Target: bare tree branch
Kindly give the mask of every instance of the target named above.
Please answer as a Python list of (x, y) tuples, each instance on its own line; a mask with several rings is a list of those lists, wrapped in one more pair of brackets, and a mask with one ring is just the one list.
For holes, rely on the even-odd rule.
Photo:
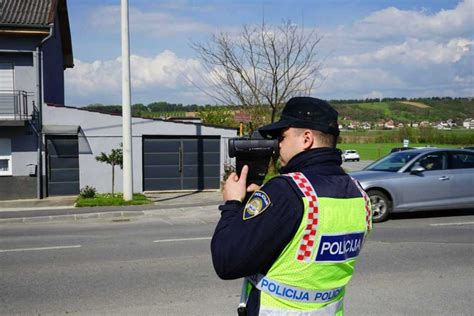
[(267, 121), (273, 122), (278, 111), (289, 98), (300, 95), (309, 95), (320, 75), (321, 64), (317, 59), (317, 49), (320, 39), (314, 31), (307, 31), (288, 21), (277, 27), (269, 26), (264, 21), (258, 26), (244, 26), (238, 37), (233, 37), (223, 33), (213, 35), (209, 42), (201, 43), (192, 42), (191, 46), (197, 53), (201, 61), (205, 72), (202, 77), (204, 85), (193, 83), (199, 90), (223, 104), (256, 107), (256, 111), (261, 115), (263, 107), (268, 107), (271, 115), (265, 115)]

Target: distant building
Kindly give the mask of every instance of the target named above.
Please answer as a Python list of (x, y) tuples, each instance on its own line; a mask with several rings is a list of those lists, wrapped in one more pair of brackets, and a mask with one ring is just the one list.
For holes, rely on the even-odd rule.
[(446, 122), (442, 122), (444, 121), (440, 122), (434, 126), (436, 129), (441, 130), (451, 130), (451, 125)]
[(361, 126), (360, 126), (361, 128), (366, 130), (371, 129), (371, 124), (368, 122), (362, 122)]
[(394, 129), (395, 127), (394, 121), (392, 120), (388, 120), (390, 121), (385, 122), (383, 126), (386, 129)]
[(358, 121), (351, 121), (347, 127), (349, 129), (356, 129), (360, 127), (360, 122)]
[(457, 124), (453, 119), (449, 119), (445, 122), (447, 123), (449, 127), (453, 127), (457, 126)]
[(469, 129), (474, 129), (474, 119), (470, 118), (469, 118), (463, 121), (463, 127)]
[(430, 122), (428, 121), (422, 121), (419, 123), (419, 127), (422, 128), (426, 128), (430, 127)]

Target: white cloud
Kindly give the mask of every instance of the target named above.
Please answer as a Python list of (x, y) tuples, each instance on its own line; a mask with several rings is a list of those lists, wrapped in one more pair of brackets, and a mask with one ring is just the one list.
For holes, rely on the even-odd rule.
[(355, 24), (353, 28), (354, 35), (361, 39), (374, 39), (393, 38), (398, 36), (418, 38), (443, 38), (462, 35), (467, 36), (473, 36), (474, 22), (474, 0), (467, 0), (460, 2), (453, 10), (443, 10), (433, 15), (429, 15), (424, 11), (405, 11), (392, 7), (387, 8), (373, 13)]
[(316, 94), (332, 95), (344, 95), (362, 97), (374, 90), (399, 89), (403, 88), (406, 84), (400, 78), (383, 69), (377, 68), (370, 69), (358, 68), (326, 68), (321, 72), (326, 79), (316, 92)]
[[(190, 34), (206, 32), (207, 34), (215, 30), (206, 23), (200, 22), (188, 17), (176, 15), (159, 11), (143, 11), (135, 7), (129, 7), (129, 20), (131, 32), (137, 32), (145, 34), (151, 37), (156, 37), (171, 36), (179, 34), (189, 35)], [(121, 10), (120, 6), (102, 6), (93, 11), (89, 18), (91, 25), (101, 30), (120, 32), (120, 26)]]
[(419, 65), (453, 63), (458, 62), (463, 56), (469, 54), (474, 45), (474, 41), (460, 38), (455, 38), (446, 43), (439, 43), (431, 40), (423, 41), (416, 39), (411, 39), (401, 44), (392, 45), (388, 45), (373, 51), (361, 54), (345, 55), (336, 57), (331, 60), (331, 63), (340, 67), (349, 67), (380, 64), (403, 64), (421, 66)]
[[(170, 91), (177, 90), (187, 90), (188, 94), (194, 91), (192, 82), (199, 82), (201, 67), (199, 62), (195, 59), (185, 59), (177, 57), (172, 51), (167, 50), (162, 53), (154, 57), (145, 57), (134, 55), (131, 56), (131, 81), (132, 89), (138, 94), (146, 94), (151, 95), (155, 92), (166, 90)], [(117, 58), (112, 60), (96, 61), (89, 63), (75, 59), (75, 68), (66, 71), (66, 84), (68, 97), (80, 99), (90, 96), (97, 95), (99, 100), (106, 96), (116, 96), (120, 95), (121, 87), (121, 58)], [(158, 92), (153, 100), (161, 98)], [(95, 100), (90, 100), (89, 103), (100, 102)], [(168, 100), (172, 102), (176, 100)]]
[(375, 12), (351, 25), (340, 26), (326, 32), (321, 48), (333, 52), (325, 62), (327, 79), (320, 88), (321, 93), (330, 97), (366, 97), (380, 93), (386, 96), (404, 96), (408, 97), (437, 95), (472, 96), (474, 92), (473, 84), (474, 46), (474, 0), (464, 0), (451, 10), (443, 10), (431, 15), (424, 11), (416, 11), (402, 10), (392, 7)]
[(384, 97), (383, 93), (379, 91), (373, 90), (375, 91), (372, 91), (364, 96), (364, 98), (373, 99), (377, 99), (375, 98), (379, 99)]
[(85, 96), (102, 91), (115, 91), (119, 88), (120, 80), (120, 65), (118, 60), (102, 61), (95, 61), (91, 63), (87, 63), (76, 59), (74, 61), (74, 68), (65, 72), (65, 78), (68, 94), (72, 95)]
[(200, 68), (200, 64), (198, 60), (194, 59), (185, 59), (179, 58), (171, 51), (167, 50), (153, 58), (142, 57), (135, 55), (131, 56), (131, 63), (132, 83), (138, 88), (147, 88), (159, 85), (169, 88), (175, 88), (178, 86), (190, 86), (192, 81), (196, 81), (198, 78), (197, 72)]

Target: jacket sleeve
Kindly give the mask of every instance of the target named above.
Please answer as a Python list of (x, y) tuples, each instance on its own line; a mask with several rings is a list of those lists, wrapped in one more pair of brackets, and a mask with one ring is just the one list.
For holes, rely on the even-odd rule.
[(253, 217), (249, 217), (244, 220), (245, 205), (237, 201), (230, 201), (219, 207), (222, 212), (211, 242), (212, 259), (215, 270), (219, 277), (223, 279), (235, 279), (259, 273), (266, 273), (273, 263), (293, 237), (299, 227), (303, 213), (303, 205), (300, 198), (285, 178), (277, 177), (270, 181), (259, 190), (269, 198), (269, 205), (264, 211)]

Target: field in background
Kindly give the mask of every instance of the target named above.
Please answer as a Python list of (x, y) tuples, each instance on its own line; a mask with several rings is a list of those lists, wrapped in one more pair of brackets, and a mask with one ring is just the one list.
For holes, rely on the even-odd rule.
[(470, 129), (443, 130), (439, 130), (432, 128), (424, 128), (420, 129), (412, 128), (400, 128), (402, 129), (388, 130), (361, 130), (341, 131), (339, 143), (348, 144), (352, 144), (356, 143), (363, 144), (372, 144), (383, 143), (392, 144), (397, 142), (401, 144), (404, 139), (409, 139), (411, 143), (424, 144), (419, 146), (425, 146), (429, 145), (436, 146), (443, 146), (443, 144), (451, 144), (454, 146), (472, 146), (474, 143), (474, 130)]
[(423, 103), (410, 101), (401, 101), (399, 102), (404, 104), (411, 105), (412, 105), (416, 107), (423, 108), (429, 108), (431, 107)]
[[(338, 144), (337, 149), (344, 150), (353, 149), (357, 150), (360, 156), (361, 160), (376, 160), (388, 154), (392, 148), (397, 147), (403, 147), (402, 143), (368, 143), (364, 144), (354, 143), (349, 143), (347, 144)], [(437, 144), (430, 147), (443, 148), (461, 148), (457, 145), (441, 144)], [(426, 147), (428, 144), (422, 144), (410, 143), (409, 147)]]

